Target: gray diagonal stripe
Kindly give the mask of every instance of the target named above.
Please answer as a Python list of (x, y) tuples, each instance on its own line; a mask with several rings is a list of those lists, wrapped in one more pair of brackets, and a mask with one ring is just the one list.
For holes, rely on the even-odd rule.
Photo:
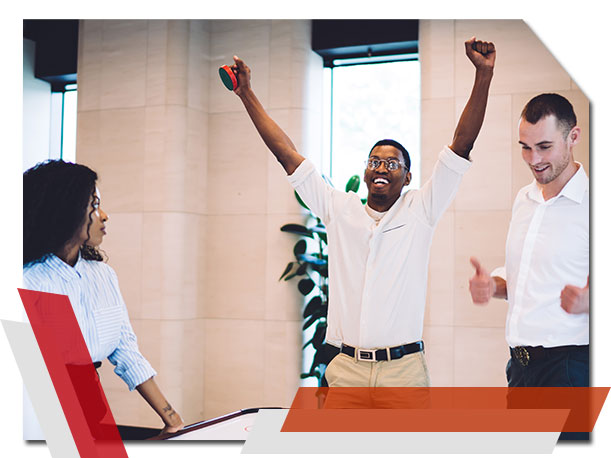
[(371, 432), (367, 433), (357, 432), (280, 432), (289, 410), (273, 410), (261, 409), (257, 414), (254, 425), (242, 449), (243, 454), (280, 454), (297, 453), (314, 454), (319, 453), (330, 454), (341, 453), (360, 454), (364, 453), (375, 454), (389, 453), (450, 454), (458, 453), (479, 454), (483, 453), (544, 454), (552, 454), (560, 432)]
[(79, 454), (61, 407), (56, 393), (32, 330), (30, 324), (11, 321), (1, 320), (13, 353), (40, 424), (45, 436), (48, 448), (52, 457), (59, 458), (79, 458)]

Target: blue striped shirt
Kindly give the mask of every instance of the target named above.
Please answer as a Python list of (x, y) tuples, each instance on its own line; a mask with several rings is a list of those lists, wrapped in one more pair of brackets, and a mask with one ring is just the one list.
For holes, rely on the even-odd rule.
[(126, 307), (120, 292), (116, 274), (112, 268), (103, 262), (83, 260), (80, 256), (73, 268), (54, 255), (50, 255), (45, 261), (25, 266), (23, 270), (24, 288), (32, 290), (67, 295), (70, 301), (93, 362), (101, 361), (107, 358), (115, 367), (114, 372), (124, 380), (131, 391), (157, 373), (139, 351), (136, 337), (130, 324)]

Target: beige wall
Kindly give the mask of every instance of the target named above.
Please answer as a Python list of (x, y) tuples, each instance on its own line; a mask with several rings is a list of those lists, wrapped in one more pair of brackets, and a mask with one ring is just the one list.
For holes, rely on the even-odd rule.
[[(251, 406), (289, 406), (299, 382), (301, 367), (300, 303), (293, 284), (276, 282), (291, 256), (294, 239), (278, 230), (281, 225), (302, 218), (282, 168), (272, 159), (250, 123), (238, 99), (223, 87), (218, 76), (218, 66), (231, 63), (233, 53), (241, 57), (253, 68), (253, 85), (263, 104), (303, 151), (320, 151), (320, 103), (322, 67), (320, 59), (310, 49), (310, 21), (183, 21), (81, 21), (78, 68), (79, 89), (77, 159), (98, 171), (104, 209), (110, 214), (109, 233), (103, 246), (118, 277), (140, 348), (159, 373), (157, 380), (166, 395), (188, 424)], [(102, 368), (102, 380), (117, 421), (123, 424), (159, 425), (159, 420), (137, 394), (129, 394), (108, 363)]]
[(436, 155), (442, 144), (451, 142), (453, 131), (471, 90), (474, 70), (464, 53), (464, 41), (473, 36), (495, 42), (498, 53), (485, 122), (471, 155), (473, 164), (463, 181), (455, 201), (441, 221), (435, 235), (431, 254), (424, 336), (432, 382), (435, 386), (502, 386), (506, 384), (504, 370), (508, 357), (504, 336), (506, 302), (494, 299), (486, 308), (472, 305), (468, 289), (468, 281), (473, 271), (469, 261), (470, 256), (477, 256), (489, 270), (504, 263), (505, 241), (513, 200), (517, 191), (533, 179), (522, 160), (517, 140), (517, 127), (520, 111), (530, 98), (542, 92), (559, 92), (573, 103), (583, 134), (576, 151), (576, 159), (582, 163), (589, 175), (589, 105), (586, 97), (526, 24), (517, 20), (477, 21), (435, 21), (420, 22), (420, 54), (422, 67), (422, 178), (430, 176)]
[[(109, 234), (103, 245), (117, 273), (141, 349), (158, 371), (157, 382), (188, 423), (252, 406), (288, 406), (300, 381), (301, 361), (300, 300), (292, 283), (276, 282), (291, 254), (293, 239), (277, 230), (283, 223), (300, 221), (301, 216), (283, 172), (258, 137), (238, 99), (221, 85), (216, 70), (236, 53), (253, 68), (253, 85), (263, 104), (304, 154), (320, 163), (321, 59), (310, 50), (310, 21), (82, 21), (79, 50), (79, 100), (77, 160), (99, 171), (103, 206), (110, 215)], [(426, 180), (442, 145), (449, 142), (472, 85), (473, 69), (464, 55), (464, 40), (473, 35), (496, 42), (499, 54), (485, 123), (472, 154), (473, 162), (456, 199), (440, 223), (432, 247), (424, 338), (434, 386), (503, 386), (507, 353), (503, 331), (506, 305), (496, 300), (484, 309), (472, 306), (466, 286), (472, 271), (467, 258), (476, 254), (489, 269), (503, 263), (505, 238), (514, 193), (531, 179), (521, 160), (516, 137), (518, 115), (526, 100), (543, 91), (558, 91), (573, 101), (584, 135), (576, 156), (589, 170), (588, 100), (522, 21), (421, 21), (420, 54), (422, 65), (422, 176)], [(103, 383), (118, 423), (158, 425), (159, 421), (137, 394), (130, 394), (106, 363), (102, 370)]]

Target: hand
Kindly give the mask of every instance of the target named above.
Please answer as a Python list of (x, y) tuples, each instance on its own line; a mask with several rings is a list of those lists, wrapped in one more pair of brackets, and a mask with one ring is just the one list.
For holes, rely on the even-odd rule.
[(470, 261), (475, 269), (475, 274), (469, 281), (469, 288), (474, 304), (485, 305), (489, 302), (495, 291), (495, 284), (493, 280), (486, 270), (481, 265), (479, 261), (475, 258), (471, 256)]
[(180, 430), (184, 427), (184, 423), (182, 419), (176, 411), (174, 415), (176, 417), (172, 420), (171, 424), (166, 424), (165, 426), (159, 434), (161, 436), (165, 434), (175, 433), (176, 432)]
[(589, 276), (586, 286), (582, 288), (576, 286), (570, 285), (565, 286), (561, 293), (561, 306), (567, 313), (574, 314), (589, 313)]
[(492, 70), (494, 67), (496, 55), (495, 47), (493, 43), (476, 40), (477, 38), (473, 37), (465, 42), (465, 48), (467, 56), (477, 69), (487, 69)]
[(234, 91), (238, 96), (250, 89), (251, 70), (242, 60), (236, 56), (233, 57), (235, 63), (230, 67), (236, 77), (238, 81), (238, 87)]
[(152, 377), (147, 380), (136, 387), (136, 389), (139, 393), (161, 418), (165, 425), (160, 434), (173, 433), (183, 428), (184, 426), (184, 422), (180, 416), (168, 402), (157, 385), (153, 377)]

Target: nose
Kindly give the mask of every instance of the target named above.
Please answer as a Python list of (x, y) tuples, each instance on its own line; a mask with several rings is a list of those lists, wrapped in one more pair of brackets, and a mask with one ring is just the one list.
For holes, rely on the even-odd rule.
[(541, 163), (541, 155), (536, 152), (537, 151), (531, 150), (526, 150), (528, 151), (523, 151), (523, 157), (526, 163), (530, 165), (534, 165), (539, 163), (540, 161)]
[(98, 209), (101, 221), (104, 222), (106, 222), (109, 218), (108, 214), (100, 207)]
[(386, 171), (389, 172), (388, 168), (387, 163), (386, 161), (380, 161), (379, 165), (378, 166), (375, 170), (378, 171), (380, 171), (380, 169), (383, 165)]

